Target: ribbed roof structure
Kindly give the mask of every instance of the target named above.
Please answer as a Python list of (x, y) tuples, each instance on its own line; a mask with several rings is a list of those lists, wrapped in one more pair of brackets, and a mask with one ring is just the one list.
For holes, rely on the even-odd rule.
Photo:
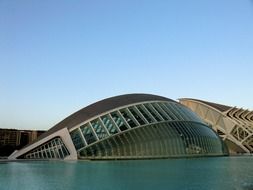
[(70, 129), (74, 126), (87, 120), (98, 115), (113, 109), (127, 105), (132, 104), (139, 102), (152, 101), (168, 101), (175, 102), (174, 100), (166, 98), (161, 96), (148, 94), (127, 94), (125, 95), (121, 95), (101, 100), (86, 107), (85, 107), (78, 111), (72, 114), (51, 128), (45, 133), (40, 136), (38, 140), (43, 138), (65, 127), (69, 128)]
[(224, 144), (215, 132), (207, 125), (195, 114), (189, 109), (175, 101), (164, 97), (148, 94), (127, 94), (102, 100), (88, 106), (74, 113), (54, 126), (35, 141), (17, 152), (14, 152), (8, 159), (66, 159), (70, 160), (83, 159), (142, 159), (178, 157), (211, 156), (222, 156), (227, 154)]
[[(201, 102), (214, 108), (222, 112), (224, 112), (232, 108), (232, 107), (226, 105), (215, 103), (202, 100), (189, 98), (190, 99), (186, 98), (189, 100), (193, 100), (196, 101)], [(180, 99), (183, 100), (183, 99), (184, 98)]]
[(180, 103), (188, 107), (197, 114), (204, 120), (208, 123), (212, 125), (214, 130), (220, 135), (227, 144), (230, 149), (231, 153), (253, 153), (253, 111), (246, 110), (241, 108), (232, 107), (220, 104), (205, 101), (196, 99), (186, 98), (180, 99)]

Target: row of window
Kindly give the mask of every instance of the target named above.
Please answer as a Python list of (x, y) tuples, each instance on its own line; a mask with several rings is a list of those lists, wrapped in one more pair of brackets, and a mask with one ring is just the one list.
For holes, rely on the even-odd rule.
[(121, 158), (156, 157), (188, 156), (203, 155), (223, 155), (222, 145), (220, 140), (211, 129), (204, 126), (200, 124), (188, 122), (174, 122), (170, 123), (163, 123), (137, 128), (136, 130), (132, 130), (126, 133), (123, 133), (112, 137), (81, 150), (79, 155), (84, 158), (88, 158), (87, 157), (95, 159), (108, 158)]
[(120, 132), (129, 129), (144, 125), (149, 124), (165, 121), (192, 121), (201, 122), (201, 120), (192, 112), (185, 107), (181, 105), (176, 103), (166, 102), (151, 102), (149, 103), (139, 104), (128, 107), (123, 108), (119, 110), (115, 111), (109, 113), (99, 117), (81, 126), (70, 133), (72, 139), (76, 149), (79, 150), (84, 147), (97, 141), (105, 138), (109, 136)]
[(63, 159), (70, 154), (60, 137), (57, 137), (48, 142), (44, 144), (32, 151), (25, 155), (25, 158), (30, 159)]

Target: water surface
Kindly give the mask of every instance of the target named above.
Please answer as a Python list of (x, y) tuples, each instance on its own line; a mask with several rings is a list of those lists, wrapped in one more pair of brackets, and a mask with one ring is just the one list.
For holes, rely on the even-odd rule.
[(18, 162), (7, 162), (0, 164), (0, 190), (14, 190), (18, 189), (31, 190), (61, 190), (70, 189), (77, 190), (81, 189), (88, 190), (143, 190), (177, 189), (208, 190), (227, 190), (253, 190), (253, 157), (230, 157), (208, 158), (176, 159), (152, 160), (115, 161), (74, 161), (70, 162), (62, 161), (40, 161)]

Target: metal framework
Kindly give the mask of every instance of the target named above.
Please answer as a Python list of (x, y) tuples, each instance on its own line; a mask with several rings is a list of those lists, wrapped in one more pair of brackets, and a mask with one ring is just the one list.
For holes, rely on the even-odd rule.
[[(11, 155), (10, 159), (24, 158), (27, 159), (132, 159), (155, 158), (180, 157), (207, 156), (221, 156), (227, 154), (226, 148), (218, 135), (193, 112), (179, 103), (167, 100), (156, 100), (142, 101), (131, 103), (111, 109), (84, 120), (71, 127), (66, 127), (51, 134), (29, 146)], [(74, 116), (79, 114), (81, 112), (77, 112)]]
[(197, 116), (184, 107), (177, 103), (171, 102), (158, 102), (154, 101), (131, 105), (117, 109), (101, 115), (83, 124), (72, 129), (70, 132), (73, 142), (80, 158), (87, 159), (114, 159), (163, 157), (186, 156), (215, 155), (222, 154), (221, 143), (213, 131), (205, 125), (203, 123)]
[(64, 159), (67, 155), (68, 157), (69, 153), (66, 147), (60, 137), (57, 137), (48, 142), (35, 149), (27, 154), (25, 156), (26, 159), (35, 159), (39, 158), (44, 159)]
[(212, 125), (213, 128), (226, 143), (228, 147), (231, 154), (240, 153), (253, 153), (253, 111), (251, 111), (240, 108), (226, 106), (200, 100), (191, 99), (183, 98), (185, 99), (180, 99), (180, 103), (186, 106), (196, 113), (204, 120), (208, 123)]

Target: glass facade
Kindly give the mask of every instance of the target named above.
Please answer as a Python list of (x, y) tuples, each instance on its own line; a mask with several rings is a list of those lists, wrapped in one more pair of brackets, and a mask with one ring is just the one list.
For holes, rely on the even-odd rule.
[(60, 137), (56, 137), (48, 142), (43, 144), (35, 149), (29, 152), (25, 155), (24, 154), (24, 158), (29, 159), (63, 159), (70, 154), (68, 150), (64, 144)]
[[(122, 97), (111, 98), (91, 105), (75, 113), (56, 125), (43, 137), (26, 148), (16, 152), (10, 156), (10, 159), (22, 158), (33, 159), (131, 159), (154, 158), (183, 157), (206, 156), (219, 156), (228, 155), (227, 149), (223, 142), (217, 134), (193, 112), (188, 108), (181, 104), (165, 98), (151, 95), (126, 95), (126, 100)], [(55, 138), (49, 139), (50, 135), (54, 133)], [(42, 138), (47, 138), (46, 143)], [(241, 137), (241, 133), (237, 137)]]
[(201, 124), (185, 122), (180, 123), (178, 122), (173, 122), (171, 123), (166, 123), (154, 124), (138, 128), (106, 139), (96, 144), (94, 144), (80, 151), (80, 158), (99, 159), (110, 159), (131, 158), (174, 157), (206, 156), (211, 155), (223, 155), (222, 143), (220, 140), (211, 129)]
[(178, 103), (172, 102), (155, 102), (148, 102), (127, 106), (107, 113), (96, 118), (77, 128), (70, 132), (71, 137), (80, 158), (85, 159), (116, 159), (139, 158), (166, 157), (179, 157), (218, 155), (222, 155), (226, 154), (224, 146), (221, 140), (214, 131), (201, 121), (192, 111)]

